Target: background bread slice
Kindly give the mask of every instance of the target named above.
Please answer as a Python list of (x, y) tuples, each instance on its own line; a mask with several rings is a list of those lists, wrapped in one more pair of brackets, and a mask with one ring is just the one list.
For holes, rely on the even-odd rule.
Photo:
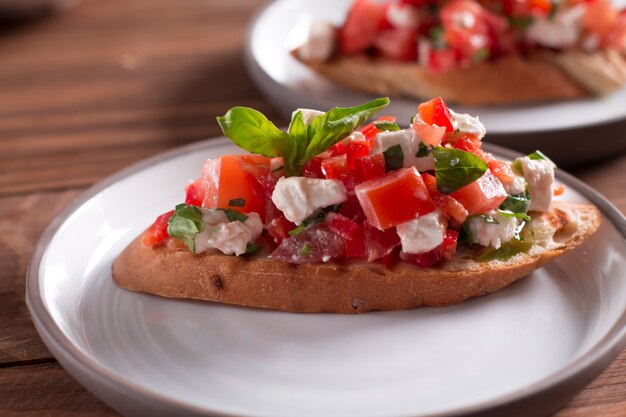
[(468, 258), (461, 252), (450, 262), (439, 268), (420, 268), (401, 262), (389, 270), (377, 263), (319, 264), (292, 265), (270, 260), (263, 256), (251, 258), (228, 256), (216, 252), (193, 255), (187, 250), (172, 245), (153, 248), (144, 246), (138, 238), (122, 252), (113, 265), (113, 278), (123, 288), (169, 297), (201, 299), (231, 304), (296, 312), (360, 313), (377, 310), (402, 310), (423, 306), (440, 306), (458, 303), (466, 299), (497, 291), (535, 270), (551, 259), (575, 247), (596, 230), (601, 222), (601, 215), (594, 206), (584, 205), (558, 204), (551, 212), (537, 217), (529, 225), (537, 243), (529, 253), (520, 254), (506, 261), (478, 262)]
[[(338, 57), (326, 62), (302, 62), (323, 76), (341, 85), (376, 95), (387, 96), (403, 96), (422, 99), (440, 96), (448, 101), (468, 105), (492, 105), (580, 98), (612, 91), (626, 83), (626, 56), (618, 51), (601, 51), (592, 53), (535, 51), (524, 57), (517, 55), (505, 56), (492, 61), (484, 61), (465, 68), (457, 68), (437, 73), (431, 72), (415, 63), (411, 63), (372, 58), (365, 56)], [(291, 54), (298, 59), (298, 49)]]

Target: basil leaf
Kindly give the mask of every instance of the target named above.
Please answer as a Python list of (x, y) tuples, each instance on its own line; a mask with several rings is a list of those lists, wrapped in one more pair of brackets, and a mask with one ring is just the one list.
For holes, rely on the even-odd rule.
[(246, 215), (236, 210), (230, 209), (219, 209), (217, 210), (222, 210), (226, 215), (228, 219), (229, 222), (240, 221), (240, 222), (244, 222), (249, 218)]
[(476, 51), (472, 57), (472, 63), (474, 63), (475, 64), (488, 59), (490, 55), (490, 51), (486, 48), (479, 49), (481, 50)]
[(552, 21), (555, 19), (556, 15), (557, 14), (560, 7), (560, 0), (552, 0), (551, 3), (551, 8), (548, 17), (549, 20)]
[(228, 203), (229, 207), (243, 207), (245, 204), (245, 199), (241, 198), (238, 198), (234, 199), (230, 199)]
[(400, 128), (395, 122), (389, 121), (374, 121), (373, 124), (378, 130), (383, 131), (396, 131), (400, 130)]
[(556, 167), (556, 165), (553, 161), (540, 151), (536, 149), (536, 151), (528, 155), (529, 159), (534, 160), (545, 160), (549, 162), (555, 167)]
[(403, 150), (400, 144), (389, 147), (387, 150), (386, 149), (383, 153), (385, 159), (386, 171), (394, 170), (402, 168), (404, 160)]
[(526, 194), (522, 193), (517, 195), (510, 195), (503, 201), (499, 207), (499, 209), (503, 210), (507, 210), (516, 213), (527, 213), (530, 203), (530, 198)]
[(260, 248), (259, 245), (252, 243), (248, 243), (246, 247), (246, 249), (244, 253), (245, 255), (255, 253), (253, 252), (257, 252)]
[(431, 154), (432, 150), (433, 149), (429, 147), (422, 142), (419, 143), (419, 148), (415, 156), (418, 157), (425, 157)]
[(532, 17), (508, 16), (509, 25), (512, 27), (521, 30), (525, 30), (534, 22), (534, 18)]
[(359, 106), (347, 108), (333, 108), (324, 114), (317, 117), (309, 126), (311, 135), (310, 141), (303, 156), (298, 162), (301, 167), (311, 158), (325, 151), (348, 135), (383, 108), (389, 104), (389, 98), (379, 98)]
[(486, 172), (488, 168), (487, 164), (472, 153), (456, 149), (449, 149), (438, 146), (431, 149), (435, 159), (435, 172), (436, 180), (439, 191), (446, 194), (450, 194), (480, 178)]
[(282, 156), (286, 165), (293, 165), (297, 152), (297, 142), (286, 133), (280, 130), (261, 113), (251, 108), (245, 107), (233, 107), (223, 116), (217, 118), (218, 123), (223, 131), (224, 135), (231, 139), (236, 145), (254, 154), (259, 154), (269, 157)]
[(308, 143), (308, 129), (304, 121), (303, 114), (300, 109), (293, 117), (289, 127), (288, 132), (289, 136), (295, 141), (296, 145), (296, 158), (304, 153)]
[(524, 213), (519, 212), (515, 212), (508, 210), (506, 210), (498, 209), (498, 213), (503, 216), (506, 217), (513, 217), (524, 220), (529, 221), (531, 220), (530, 216)]
[(494, 224), (499, 224), (499, 223), (493, 216), (485, 214), (478, 215), (478, 217), (482, 219), (485, 223)]
[(529, 242), (517, 239), (513, 239), (503, 244), (497, 249), (492, 248), (488, 249), (475, 259), (482, 262), (497, 260), (504, 260), (512, 257), (520, 253), (528, 251), (533, 245)]
[(447, 44), (444, 38), (444, 30), (442, 26), (435, 26), (428, 31), (428, 38), (430, 39), (433, 49), (446, 49)]
[(183, 241), (187, 246), (191, 252), (195, 253), (195, 245), (194, 240), (195, 236), (203, 230), (204, 224), (202, 217), (202, 213), (198, 207), (188, 205), (183, 203), (176, 206), (174, 213), (168, 222), (167, 233), (172, 237)]
[(326, 217), (326, 211), (322, 210), (312, 215), (303, 221), (300, 225), (293, 229), (288, 232), (290, 236), (296, 235), (305, 229), (312, 225), (323, 222)]
[(312, 249), (312, 247), (307, 243), (305, 243), (301, 248), (299, 252), (300, 255), (302, 256), (306, 256), (310, 254)]

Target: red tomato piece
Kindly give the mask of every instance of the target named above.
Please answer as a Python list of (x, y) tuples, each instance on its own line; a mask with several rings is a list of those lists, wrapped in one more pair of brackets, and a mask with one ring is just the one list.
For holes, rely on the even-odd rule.
[(322, 179), (325, 178), (321, 168), (321, 163), (325, 159), (319, 156), (316, 156), (309, 160), (304, 166), (302, 175), (305, 177), (314, 178), (318, 178)]
[(296, 228), (296, 225), (288, 220), (287, 220), (285, 216), (281, 214), (281, 215), (274, 218), (265, 226), (270, 236), (273, 238), (274, 242), (280, 245), (282, 241), (290, 237), (289, 232), (290, 231)]
[(356, 178), (358, 183), (384, 177), (386, 173), (384, 155), (382, 154), (376, 154), (370, 155), (360, 158), (354, 160)]
[(350, 219), (340, 214), (336, 214), (333, 218), (330, 224), (329, 228), (344, 239), (346, 256), (349, 258), (355, 258), (364, 259), (366, 256), (363, 228), (357, 223)]
[(492, 159), (488, 164), (489, 168), (494, 175), (498, 178), (503, 185), (511, 185), (515, 179), (514, 174), (512, 170), (510, 165), (505, 162), (496, 159)]
[(340, 214), (358, 223), (362, 223), (365, 219), (365, 215), (363, 211), (359, 202), (354, 194), (350, 195), (349, 193), (347, 200), (341, 204), (339, 211), (339, 215)]
[(498, 207), (506, 198), (507, 194), (500, 182), (490, 170), (487, 170), (484, 175), (475, 181), (451, 194), (452, 197), (460, 202), (467, 210), (470, 215), (488, 212)]
[[(231, 208), (244, 213), (257, 212), (264, 220), (265, 216), (266, 199), (268, 191), (267, 184), (262, 184), (263, 176), (268, 176), (270, 159), (259, 155), (226, 155), (216, 159), (210, 159), (205, 162), (202, 169), (202, 187), (204, 194), (203, 206), (210, 208)], [(243, 207), (229, 206), (229, 202), (235, 199), (244, 199)]]
[(356, 186), (355, 192), (367, 219), (371, 224), (379, 229), (384, 230), (422, 215), (433, 211), (435, 207), (422, 178), (414, 167), (395, 170), (382, 178), (365, 182)]
[(558, 184), (554, 186), (553, 193), (555, 196), (559, 196), (565, 193), (565, 186), (562, 184)]
[(586, 29), (602, 36), (606, 35), (617, 23), (619, 15), (617, 11), (610, 0), (596, 0), (588, 3), (588, 7), (582, 17), (582, 26)]
[[(365, 125), (359, 130), (366, 138), (370, 143), (370, 148), (374, 142), (375, 136), (381, 131), (372, 123), (370, 123)], [(377, 119), (377, 122), (382, 121), (396, 122), (396, 118), (392, 116), (384, 116)]]
[(395, 60), (408, 61), (416, 61), (418, 56), (418, 46), (417, 41), (418, 35), (416, 30), (404, 29), (387, 29), (379, 32), (374, 43), (376, 48), (384, 57)]
[(157, 217), (155, 221), (146, 231), (143, 235), (141, 240), (144, 245), (152, 247), (166, 240), (169, 236), (167, 232), (168, 222), (175, 210), (172, 210)]
[(199, 178), (186, 186), (185, 190), (186, 194), (185, 203), (188, 205), (192, 205), (200, 207), (202, 206), (204, 198), (204, 190), (202, 186), (202, 180), (203, 179)]
[(278, 261), (295, 264), (316, 263), (327, 262), (334, 259), (339, 259), (345, 256), (345, 249), (343, 239), (338, 235), (329, 229), (326, 224), (320, 224), (315, 226), (308, 228), (285, 240), (271, 253), (270, 258)]
[(435, 176), (428, 173), (422, 173), (421, 175), (424, 182), (432, 198), (440, 194), (437, 187), (436, 178)]
[(433, 146), (437, 146), (441, 144), (446, 135), (446, 128), (439, 126), (426, 124), (419, 120), (415, 120), (412, 125), (412, 127), (417, 134), (423, 141), (429, 145)]
[(444, 49), (433, 49), (429, 50), (428, 55), (428, 67), (431, 71), (436, 72), (441, 72), (446, 71), (456, 66), (456, 55), (455, 51), (449, 48)]
[(384, 231), (380, 230), (372, 225), (367, 220), (363, 224), (363, 229), (368, 263), (390, 254), (393, 250), (395, 248), (401, 244), (401, 240), (397, 233), (395, 228), (390, 228)]
[(439, 98), (434, 98), (426, 102), (422, 103), (418, 106), (418, 112), (422, 120), (429, 125), (435, 125), (446, 128), (446, 132), (454, 132), (454, 121), (447, 106), (442, 98), (438, 97)]
[(354, 160), (369, 155), (373, 143), (366, 138), (350, 138), (339, 142), (329, 149), (330, 155), (337, 156), (345, 155), (347, 158), (347, 163), (350, 168), (354, 168)]
[(429, 251), (419, 254), (410, 254), (402, 252), (400, 254), (400, 258), (405, 261), (412, 263), (420, 267), (426, 268), (438, 265), (447, 260), (451, 259), (455, 252), (458, 239), (458, 232), (449, 228), (444, 236), (444, 239), (441, 245)]
[(379, 28), (385, 18), (385, 6), (372, 0), (356, 0), (352, 5), (348, 13), (347, 18), (343, 25), (339, 31), (339, 52), (344, 55), (362, 52), (371, 46), (376, 38)]
[(434, 203), (441, 211), (447, 219), (453, 220), (456, 224), (458, 226), (462, 225), (465, 221), (469, 213), (467, 209), (458, 201), (451, 196), (443, 194), (439, 194), (433, 198)]
[(322, 171), (326, 179), (337, 179), (342, 182), (348, 191), (353, 190), (356, 184), (356, 180), (348, 165), (348, 160), (347, 155), (344, 155), (333, 157), (323, 161), (321, 165)]

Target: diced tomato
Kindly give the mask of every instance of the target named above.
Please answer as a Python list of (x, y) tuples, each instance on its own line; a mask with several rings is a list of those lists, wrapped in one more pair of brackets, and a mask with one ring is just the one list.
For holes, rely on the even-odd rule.
[(418, 46), (417, 41), (418, 35), (416, 30), (406, 29), (387, 29), (379, 32), (374, 43), (376, 48), (384, 57), (395, 60), (408, 61), (416, 61), (418, 56)]
[(336, 214), (333, 218), (330, 224), (329, 228), (344, 239), (345, 250), (347, 258), (357, 258), (362, 259), (366, 258), (366, 254), (364, 236), (362, 227), (357, 223), (350, 219), (340, 214)]
[(386, 173), (384, 155), (381, 153), (370, 155), (360, 158), (354, 160), (356, 178), (358, 183), (384, 177)]
[(562, 184), (558, 184), (554, 186), (553, 193), (555, 196), (559, 196), (564, 194), (565, 190), (565, 186)]
[(542, 16), (546, 16), (551, 12), (553, 5), (552, 1), (548, 0), (502, 0), (502, 8), (505, 15), (519, 17)]
[(422, 178), (414, 167), (395, 170), (382, 178), (365, 182), (356, 186), (355, 191), (358, 199), (369, 222), (380, 230), (384, 230), (422, 215), (433, 211), (435, 207)]
[(348, 191), (353, 190), (356, 184), (356, 180), (348, 165), (347, 155), (344, 155), (333, 157), (323, 161), (322, 164), (322, 171), (326, 179), (336, 179), (342, 182)]
[(391, 269), (396, 263), (398, 259), (398, 252), (395, 247), (386, 255), (385, 255), (377, 260), (382, 264), (382, 265), (388, 269)]
[(453, 220), (457, 227), (458, 226), (462, 225), (465, 221), (469, 213), (467, 209), (458, 201), (450, 195), (443, 194), (439, 194), (433, 198), (434, 203), (441, 211), (448, 220)]
[[(259, 155), (226, 155), (216, 159), (210, 159), (205, 162), (202, 169), (201, 186), (204, 196), (203, 206), (210, 208), (231, 208), (244, 213), (257, 212), (264, 220), (265, 216), (266, 199), (268, 193), (267, 184), (262, 184), (263, 177), (268, 177), (270, 159)], [(229, 202), (236, 199), (244, 199), (243, 207), (230, 206)]]
[(154, 223), (147, 229), (143, 235), (141, 240), (144, 245), (152, 247), (166, 240), (169, 236), (167, 232), (168, 222), (175, 210), (172, 210), (157, 217)]
[(470, 215), (474, 214), (485, 213), (498, 207), (507, 196), (507, 194), (500, 182), (490, 170), (487, 170), (484, 175), (475, 181), (451, 194), (458, 201), (465, 207)]
[(451, 142), (452, 146), (458, 149), (472, 153), (488, 164), (494, 159), (492, 155), (486, 152), (481, 149), (482, 143), (480, 139), (476, 135), (465, 133), (463, 133), (457, 137), (455, 137), (452, 143)]
[(372, 225), (367, 221), (363, 222), (363, 227), (367, 256), (367, 260), (370, 262), (383, 257), (391, 253), (393, 249), (401, 244), (401, 241), (396, 231), (395, 227), (382, 231)]
[(417, 134), (422, 140), (424, 142), (431, 146), (438, 146), (443, 140), (446, 135), (446, 128), (438, 126), (426, 124), (417, 118), (415, 118), (412, 127)]
[(426, 124), (439, 126), (445, 128), (447, 132), (452, 132), (455, 130), (453, 125), (454, 123), (453, 119), (447, 106), (442, 98), (438, 97), (439, 98), (434, 98), (426, 102), (422, 103), (418, 106), (418, 112), (421, 118)]
[(314, 178), (325, 178), (321, 168), (322, 161), (326, 159), (319, 156), (317, 156), (310, 159), (304, 166), (302, 175), (305, 177)]
[(494, 158), (490, 161), (488, 163), (489, 168), (494, 175), (498, 178), (503, 185), (511, 185), (515, 178), (514, 174), (511, 168), (510, 164), (503, 161), (498, 160)]
[(456, 66), (456, 55), (455, 51), (449, 48), (443, 49), (432, 49), (428, 50), (428, 67), (431, 71), (436, 72), (441, 72), (446, 71)]
[[(359, 130), (366, 138), (370, 142), (370, 146), (372, 145), (376, 136), (380, 131), (373, 123), (369, 123), (364, 126)], [(396, 118), (392, 116), (386, 116), (378, 118), (377, 121), (384, 121), (395, 122)]]
[(349, 168), (354, 168), (354, 160), (365, 156), (369, 155), (372, 145), (372, 143), (366, 138), (360, 135), (356, 135), (339, 142), (329, 149), (330, 155), (337, 156), (345, 155), (347, 157), (347, 161)]
[(584, 28), (601, 36), (605, 36), (616, 24), (619, 16), (618, 12), (610, 0), (596, 0), (588, 3), (588, 7), (583, 15), (581, 24)]
[(278, 261), (295, 264), (314, 263), (320, 263), (335, 259), (339, 259), (345, 256), (345, 251), (343, 239), (338, 235), (329, 229), (327, 225), (323, 223), (303, 230), (295, 235), (283, 240), (281, 244), (270, 254), (270, 258)]
[(421, 175), (424, 182), (428, 190), (431, 197), (432, 198), (440, 194), (437, 187), (436, 178), (435, 176), (428, 173), (422, 173)]
[(343, 55), (358, 53), (364, 51), (372, 45), (375, 39), (380, 26), (385, 17), (385, 6), (373, 0), (356, 0), (352, 5), (349, 11), (345, 22), (339, 31), (339, 51)]
[(449, 228), (445, 233), (443, 243), (432, 250), (419, 254), (410, 254), (402, 252), (400, 254), (400, 258), (406, 261), (414, 264), (420, 267), (430, 267), (438, 265), (447, 260), (451, 259), (456, 251), (456, 247), (458, 239), (458, 232)]
[(188, 205), (192, 205), (200, 207), (202, 206), (204, 198), (204, 189), (202, 186), (202, 179), (198, 177), (198, 179), (191, 183), (186, 186), (185, 190), (186, 194), (185, 203)]
[(281, 214), (270, 221), (265, 227), (270, 235), (273, 239), (276, 244), (281, 244), (283, 240), (290, 237), (289, 232), (290, 231), (296, 228), (296, 225), (288, 220), (287, 220), (285, 216)]
[(350, 195), (349, 193), (347, 200), (341, 204), (339, 211), (339, 215), (340, 214), (358, 223), (362, 223), (365, 219), (365, 215), (361, 206), (359, 202), (354, 194)]

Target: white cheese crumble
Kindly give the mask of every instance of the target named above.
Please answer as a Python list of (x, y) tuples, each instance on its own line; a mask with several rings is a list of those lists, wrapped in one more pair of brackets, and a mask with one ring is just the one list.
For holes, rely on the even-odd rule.
[(290, 126), (295, 116), (299, 111), (302, 112), (303, 119), (304, 123), (307, 127), (319, 116), (324, 114), (324, 112), (318, 110), (302, 108), (299, 108), (294, 111), (293, 110)]
[(285, 216), (290, 221), (298, 225), (316, 211), (321, 208), (344, 202), (347, 198), (347, 192), (345, 187), (339, 180), (329, 179), (322, 179), (302, 177), (283, 177), (278, 180), (272, 195), (272, 200), (276, 206)]
[(487, 247), (490, 246), (496, 249), (500, 248), (502, 244), (506, 243), (514, 237), (516, 229), (518, 226), (518, 218), (503, 216), (495, 211), (491, 211), (485, 214), (493, 219), (492, 223), (479, 216), (473, 217), (468, 222), (469, 227), (474, 243)]
[(585, 10), (584, 5), (568, 8), (561, 8), (553, 18), (547, 17), (543, 17), (535, 18), (533, 22), (526, 31), (526, 38), (541, 45), (556, 48), (563, 48), (574, 45), (577, 41), (580, 35), (580, 25), (579, 21)]
[(463, 114), (457, 113), (452, 110), (449, 110), (455, 122), (455, 126), (454, 127), (458, 129), (462, 132), (468, 133), (476, 135), (481, 140), (486, 134), (486, 129), (484, 125), (480, 121), (478, 117), (475, 117), (468, 114)]
[(301, 46), (298, 52), (301, 59), (305, 61), (327, 61), (332, 55), (334, 50), (336, 31), (334, 27), (330, 22), (323, 20), (315, 20), (310, 24), (308, 38), (305, 44)]
[(528, 189), (531, 200), (529, 210), (544, 212), (548, 211), (552, 200), (555, 168), (552, 162), (544, 159), (531, 159), (527, 157), (515, 159), (521, 164), (524, 177), (528, 185)]
[(436, 210), (432, 212), (396, 226), (397, 232), (401, 240), (402, 248), (403, 252), (417, 254), (425, 252), (434, 249), (442, 243), (444, 238), (446, 227), (441, 221), (439, 212)]
[(245, 222), (235, 221), (229, 221), (227, 216), (223, 210), (216, 209), (200, 208), (204, 225), (203, 231), (197, 234), (194, 239), (195, 249), (195, 253), (200, 253), (212, 249), (218, 249), (223, 253), (229, 255), (235, 254), (239, 256), (245, 253), (248, 243), (256, 241), (261, 234), (263, 226), (260, 216), (256, 213), (246, 213), (247, 218)]
[(432, 154), (422, 157), (416, 157), (420, 144), (422, 140), (413, 129), (405, 129), (396, 131), (386, 131), (378, 133), (375, 138), (371, 153), (373, 154), (382, 153), (393, 146), (400, 145), (403, 153), (403, 167), (408, 168), (414, 166), (421, 172), (434, 169), (434, 159)]
[(386, 13), (386, 17), (393, 27), (404, 29), (416, 29), (419, 25), (420, 21), (417, 9), (408, 5), (400, 5), (392, 2), (387, 9)]

